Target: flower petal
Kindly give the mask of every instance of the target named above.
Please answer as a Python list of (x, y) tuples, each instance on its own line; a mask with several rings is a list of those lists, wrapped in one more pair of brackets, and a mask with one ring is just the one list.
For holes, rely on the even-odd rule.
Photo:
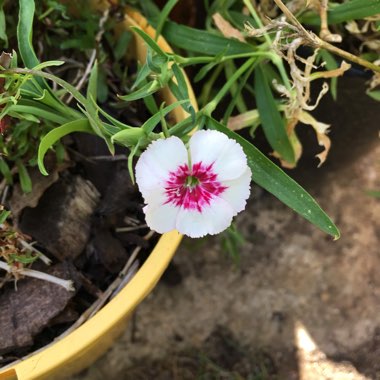
[(176, 228), (181, 233), (193, 238), (198, 238), (209, 234), (213, 235), (221, 232), (227, 228), (231, 224), (234, 211), (228, 203), (219, 197), (215, 197), (208, 206), (203, 208), (201, 212), (194, 210), (181, 208), (177, 216)]
[(230, 204), (234, 211), (234, 216), (239, 212), (245, 209), (247, 200), (250, 194), (250, 185), (252, 173), (249, 167), (247, 167), (244, 173), (239, 177), (233, 180), (223, 181), (222, 185), (228, 188), (222, 193), (218, 196), (220, 197)]
[(247, 166), (247, 158), (241, 146), (235, 141), (229, 138), (224, 134), (220, 132), (211, 130), (202, 130), (197, 132), (191, 137), (189, 145), (190, 145), (191, 160), (193, 164), (200, 162), (207, 165), (213, 164), (213, 170), (218, 176), (218, 181), (231, 180), (237, 178), (243, 174)]
[(165, 233), (174, 230), (176, 227), (176, 222), (177, 218), (180, 208), (169, 203), (165, 204), (148, 205), (143, 208), (146, 218), (146, 222), (149, 227), (153, 230), (159, 233)]
[(140, 190), (146, 202), (150, 197), (150, 193), (159, 187), (163, 187), (166, 180), (168, 180), (170, 172), (176, 170), (180, 165), (187, 164), (188, 160), (188, 154), (185, 145), (178, 137), (173, 136), (169, 138), (157, 140), (151, 143), (148, 147), (142, 154), (137, 162), (135, 171), (136, 175), (136, 181)]

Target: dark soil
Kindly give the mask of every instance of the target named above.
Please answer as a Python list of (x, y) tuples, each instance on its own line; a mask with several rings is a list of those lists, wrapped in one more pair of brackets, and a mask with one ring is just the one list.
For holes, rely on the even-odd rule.
[[(142, 237), (148, 232), (148, 228), (140, 228), (144, 223), (141, 198), (136, 187), (132, 185), (125, 160), (113, 161), (110, 155), (108, 161), (95, 163), (96, 152), (90, 152), (92, 159), (87, 159), (80, 147), (90, 140), (97, 150), (104, 144), (100, 140), (85, 136), (75, 137), (80, 143), (70, 145), (71, 149), (75, 149), (74, 159), (72, 167), (60, 172), (55, 182), (44, 188), (42, 195), (28, 194), (29, 200), (39, 198), (34, 207), (27, 206), (28, 202), (20, 200), (20, 190), (14, 191), (15, 197), (10, 199), (10, 203), (17, 211), (14, 222), (24, 234), (29, 235), (38, 242), (37, 247), (53, 260), (54, 264), (50, 269), (39, 263), (33, 264), (33, 269), (53, 273), (59, 277), (75, 279), (75, 292), (69, 292), (59, 286), (39, 280), (25, 278), (18, 281), (18, 289), (14, 289), (14, 281), (10, 280), (0, 291), (0, 343), (0, 352), (4, 364), (44, 345), (67, 329), (93, 302), (97, 300), (112, 282), (123, 267), (136, 246), (148, 248), (150, 244)], [(43, 175), (34, 174), (34, 191), (40, 191), (39, 178), (44, 181)], [(117, 232), (116, 228), (129, 227), (130, 232)], [(24, 207), (20, 210), (20, 201)]]

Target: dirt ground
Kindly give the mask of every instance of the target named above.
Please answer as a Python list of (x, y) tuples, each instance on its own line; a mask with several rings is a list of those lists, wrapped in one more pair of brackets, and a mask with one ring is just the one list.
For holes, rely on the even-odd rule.
[(336, 242), (306, 222), (271, 196), (256, 188), (245, 212), (237, 218), (238, 227), (245, 239), (238, 267), (220, 249), (220, 238), (184, 241), (166, 275), (146, 301), (138, 308), (133, 322), (110, 351), (90, 368), (77, 376), (74, 380), (132, 379), (283, 379), (317, 380), (328, 379), (349, 380), (380, 379), (380, 200), (368, 195), (366, 190), (380, 190), (380, 149), (376, 148), (348, 167), (321, 177), (311, 187), (312, 193), (341, 229), (342, 237)]

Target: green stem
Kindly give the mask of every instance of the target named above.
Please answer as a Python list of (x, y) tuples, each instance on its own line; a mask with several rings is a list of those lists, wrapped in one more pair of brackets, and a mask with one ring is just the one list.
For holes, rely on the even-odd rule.
[(164, 116), (162, 112), (162, 110), (164, 106), (165, 103), (162, 103), (162, 104), (159, 111), (160, 112), (161, 122), (162, 131), (163, 131), (165, 138), (171, 137), (170, 136), (170, 132), (169, 132), (167, 124)]
[[(277, 55), (276, 54), (276, 58), (271, 60), (273, 61), (273, 62), (276, 66), (280, 74), (284, 84), (288, 91), (291, 92), (292, 87), (281, 58)], [(264, 26), (261, 20), (253, 6), (250, 0), (243, 0), (244, 4), (246, 5), (252, 16), (256, 22), (259, 28), (263, 28)], [(269, 47), (272, 46), (273, 42), (271, 38), (268, 33), (264, 33), (264, 37)]]
[(253, 57), (249, 59), (237, 70), (235, 72), (228, 80), (217, 94), (212, 101), (205, 106), (203, 110), (205, 115), (210, 116), (217, 106), (219, 102), (220, 102), (230, 89), (231, 87), (235, 82), (245, 71), (249, 69), (256, 59), (257, 58)]
[[(253, 6), (250, 0), (243, 0), (244, 3), (248, 9), (252, 16), (256, 22), (259, 28), (263, 28), (264, 26), (261, 20)], [(270, 34), (265, 33), (264, 36), (265, 39), (268, 45), (270, 46), (272, 45), (272, 41), (269, 35)]]

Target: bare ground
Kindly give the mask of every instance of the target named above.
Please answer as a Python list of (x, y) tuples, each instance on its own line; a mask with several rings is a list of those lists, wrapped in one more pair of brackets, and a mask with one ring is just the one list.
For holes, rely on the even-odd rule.
[(134, 321), (106, 355), (74, 379), (79, 380), (123, 379), (287, 379), (314, 380), (330, 379), (347, 380), (380, 379), (380, 200), (366, 194), (366, 189), (380, 190), (380, 149), (374, 149), (355, 163), (315, 181), (311, 191), (340, 228), (343, 237), (335, 242), (291, 211), (271, 196), (255, 189), (246, 211), (238, 217), (238, 226), (246, 241), (241, 250), (240, 264), (237, 268), (221, 251), (219, 237), (201, 241), (185, 240), (175, 257), (173, 266), (151, 295), (138, 308)]

